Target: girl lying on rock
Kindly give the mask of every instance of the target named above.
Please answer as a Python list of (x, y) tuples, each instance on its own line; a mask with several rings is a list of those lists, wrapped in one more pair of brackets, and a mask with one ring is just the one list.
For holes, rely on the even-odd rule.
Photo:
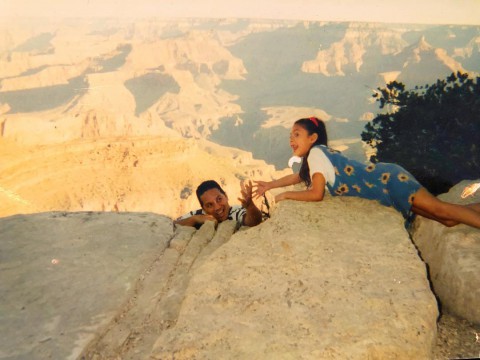
[(416, 214), (435, 220), (449, 227), (461, 223), (475, 227), (480, 229), (480, 204), (459, 205), (445, 202), (435, 197), (419, 184), (417, 180), (408, 172), (398, 165), (389, 163), (366, 164), (349, 159), (338, 152), (327, 147), (327, 134), (324, 122), (316, 117), (299, 119), (293, 125), (290, 135), (290, 144), (294, 155), (303, 158), (299, 173), (291, 174), (279, 179), (268, 182), (256, 180), (254, 194), (257, 198), (270, 189), (297, 184), (303, 181), (307, 185), (307, 189), (303, 191), (288, 191), (278, 194), (275, 198), (276, 202), (287, 199), (305, 201), (320, 201), (324, 198), (325, 186), (333, 196), (357, 196), (363, 198), (376, 200), (386, 206), (392, 206), (402, 213), (408, 224)]

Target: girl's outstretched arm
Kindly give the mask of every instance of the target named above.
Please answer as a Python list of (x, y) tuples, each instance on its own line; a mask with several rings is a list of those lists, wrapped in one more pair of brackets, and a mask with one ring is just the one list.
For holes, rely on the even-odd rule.
[(287, 175), (279, 179), (268, 182), (262, 181), (254, 181), (255, 185), (254, 195), (257, 198), (263, 195), (267, 191), (274, 188), (283, 187), (300, 183), (301, 179), (298, 173)]
[(325, 187), (326, 183), (325, 178), (322, 173), (315, 173), (312, 178), (312, 183), (310, 188), (306, 190), (300, 191), (289, 191), (278, 194), (275, 198), (275, 202), (288, 199), (292, 200), (307, 201), (319, 201), (323, 200), (324, 195), (325, 191)]

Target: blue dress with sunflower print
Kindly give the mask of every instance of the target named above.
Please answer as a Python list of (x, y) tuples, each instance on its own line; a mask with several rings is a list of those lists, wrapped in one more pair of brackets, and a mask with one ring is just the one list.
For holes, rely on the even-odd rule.
[(333, 186), (327, 182), (327, 186), (331, 194), (335, 196), (355, 196), (379, 201), (383, 205), (388, 206), (392, 206), (400, 212), (407, 221), (406, 226), (412, 218), (411, 208), (414, 195), (421, 187), (418, 181), (407, 171), (398, 165), (390, 163), (370, 163), (366, 164), (347, 158), (339, 152), (325, 146), (318, 146), (331, 162), (334, 167), (335, 173), (335, 182)]

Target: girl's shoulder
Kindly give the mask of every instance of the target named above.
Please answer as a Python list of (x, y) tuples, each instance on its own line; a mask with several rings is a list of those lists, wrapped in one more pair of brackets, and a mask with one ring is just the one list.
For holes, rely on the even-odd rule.
[(323, 152), (327, 152), (333, 154), (340, 154), (341, 152), (330, 147), (325, 145), (316, 145), (312, 147), (312, 150), (316, 148), (317, 148), (323, 151)]

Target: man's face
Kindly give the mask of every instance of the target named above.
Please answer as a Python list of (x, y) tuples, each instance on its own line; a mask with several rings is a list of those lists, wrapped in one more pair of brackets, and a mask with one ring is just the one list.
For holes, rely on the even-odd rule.
[(202, 207), (205, 212), (206, 213), (215, 217), (218, 222), (222, 222), (228, 218), (230, 207), (228, 203), (228, 197), (221, 192), (216, 188), (205, 191), (200, 197), (202, 203)]

